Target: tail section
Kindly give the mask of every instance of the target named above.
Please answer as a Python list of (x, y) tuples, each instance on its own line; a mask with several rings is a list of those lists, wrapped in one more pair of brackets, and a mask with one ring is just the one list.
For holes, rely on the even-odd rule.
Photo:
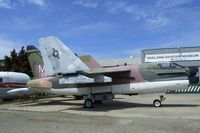
[(89, 70), (88, 66), (84, 63), (61, 41), (56, 37), (50, 36), (52, 37), (48, 37), (39, 39), (40, 47), (41, 52), (45, 66), (49, 66), (48, 67), (46, 67), (46, 71), (49, 76), (50, 75), (57, 73), (75, 73), (79, 71), (82, 71)]
[(27, 46), (28, 59), (31, 66), (31, 68), (33, 72), (34, 76), (34, 78), (39, 78), (47, 76), (46, 73), (45, 68), (42, 57), (39, 50), (34, 46)]

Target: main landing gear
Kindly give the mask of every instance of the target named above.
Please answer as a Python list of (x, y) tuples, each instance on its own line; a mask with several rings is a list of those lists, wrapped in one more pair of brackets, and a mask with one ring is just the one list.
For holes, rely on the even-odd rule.
[(84, 106), (86, 108), (93, 108), (94, 106), (95, 105), (99, 104), (97, 105), (103, 104), (103, 101), (112, 101), (114, 96), (113, 95), (112, 93), (102, 93), (98, 94), (91, 94), (87, 96), (82, 97), (85, 99)]
[(155, 99), (153, 102), (154, 107), (159, 107), (163, 104), (161, 104), (166, 98), (162, 95), (161, 94), (160, 99)]
[(93, 108), (94, 106), (94, 100), (90, 98), (86, 98), (88, 99), (85, 99), (84, 106), (84, 108)]
[(101, 100), (94, 100), (93, 98), (89, 97), (88, 96), (85, 100), (84, 104), (84, 108), (94, 108), (94, 105), (97, 104), (101, 104), (104, 102)]
[(101, 97), (98, 97), (98, 95), (90, 95), (89, 96), (85, 96), (83, 97), (85, 100), (84, 104), (84, 108), (94, 108), (94, 105), (97, 104), (102, 104), (103, 97), (101, 96), (103, 95), (99, 95)]

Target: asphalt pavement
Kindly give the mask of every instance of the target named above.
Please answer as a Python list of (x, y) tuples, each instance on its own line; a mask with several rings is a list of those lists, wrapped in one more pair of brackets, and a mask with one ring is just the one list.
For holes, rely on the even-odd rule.
[(2, 104), (0, 106), (0, 133), (81, 133), (92, 133), (96, 132), (98, 133), (102, 132), (109, 133), (153, 133), (200, 133), (200, 95), (195, 95), (191, 94), (189, 95), (167, 95), (167, 100), (163, 102), (163, 106), (159, 108), (154, 108), (152, 105), (152, 98), (144, 97), (117, 96), (113, 102), (104, 103), (103, 105), (98, 105), (93, 109), (84, 109), (82, 106), (83, 100), (75, 100), (71, 97), (63, 98), (57, 98), (45, 99), (34, 102), (30, 102), (24, 103), (19, 102)]

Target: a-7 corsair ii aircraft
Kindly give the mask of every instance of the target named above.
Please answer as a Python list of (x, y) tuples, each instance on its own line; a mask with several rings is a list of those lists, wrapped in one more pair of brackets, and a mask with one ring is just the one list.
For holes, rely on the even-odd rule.
[(46, 67), (46, 73), (50, 76), (29, 81), (27, 84), (28, 89), (35, 92), (46, 92), (54, 94), (63, 95), (67, 95), (84, 96), (85, 101), (83, 106), (87, 108), (93, 107), (94, 103), (100, 103), (104, 100), (113, 99), (113, 95), (121, 94), (130, 95), (152, 95), (158, 97), (153, 102), (154, 107), (160, 107), (162, 101), (166, 99), (164, 96), (167, 91), (171, 90), (186, 89), (189, 84), (188, 78), (191, 79), (196, 78), (194, 73), (190, 73), (189, 69), (181, 68), (161, 68), (156, 64), (128, 65), (104, 68), (98, 64), (95, 60), (89, 56), (84, 56), (80, 58), (76, 55), (64, 44), (58, 38), (54, 37), (48, 37), (39, 39), (41, 53), (43, 58), (44, 64)]

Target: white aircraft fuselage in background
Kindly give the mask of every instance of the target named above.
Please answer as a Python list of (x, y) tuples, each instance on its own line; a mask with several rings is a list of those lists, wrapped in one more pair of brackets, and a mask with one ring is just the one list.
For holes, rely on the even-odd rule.
[(12, 90), (20, 88), (20, 89), (25, 88), (27, 83), (30, 79), (30, 78), (27, 74), (14, 72), (0, 72), (0, 99), (4, 100), (16, 98), (24, 95), (25, 93), (21, 90), (22, 91), (14, 94), (9, 94), (6, 92), (12, 91)]

